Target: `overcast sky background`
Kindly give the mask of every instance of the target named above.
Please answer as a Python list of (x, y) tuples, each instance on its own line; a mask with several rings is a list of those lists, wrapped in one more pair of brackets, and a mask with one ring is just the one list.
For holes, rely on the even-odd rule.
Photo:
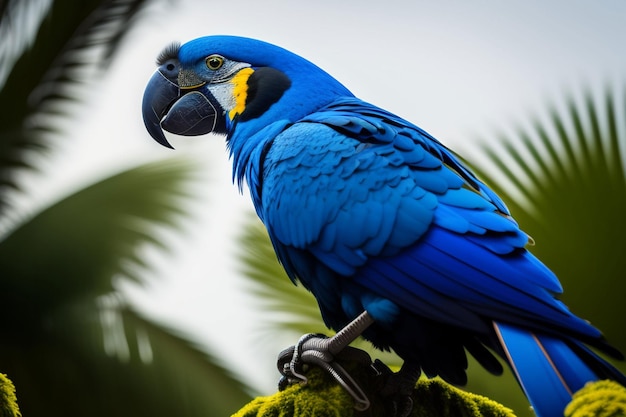
[[(85, 101), (66, 125), (73, 132), (46, 161), (45, 175), (29, 178), (29, 187), (39, 192), (30, 205), (41, 205), (105, 175), (141, 161), (168, 156), (174, 152), (158, 146), (145, 131), (141, 117), (141, 98), (146, 84), (155, 69), (154, 60), (162, 48), (173, 41), (184, 41), (210, 34), (234, 34), (262, 39), (282, 46), (310, 59), (341, 81), (359, 97), (394, 112), (421, 126), (447, 145), (464, 154), (469, 153), (476, 138), (493, 138), (497, 131), (520, 125), (568, 92), (580, 92), (584, 87), (623, 86), (626, 75), (626, 2), (620, 0), (498, 1), (328, 1), (242, 1), (179, 0), (152, 6), (129, 37), (112, 66), (98, 85), (89, 88)], [(132, 300), (140, 309), (188, 335), (250, 377), (251, 384), (265, 393), (273, 392), (279, 374), (273, 369), (277, 352), (295, 340), (281, 340), (255, 330), (263, 319), (245, 293), (245, 281), (238, 277), (237, 249), (233, 242), (251, 208), (247, 193), (241, 197), (230, 179), (231, 167), (221, 137), (180, 138), (168, 136), (179, 154), (187, 153), (203, 161), (205, 179), (192, 208), (195, 215), (183, 239), (169, 235), (175, 248), (173, 256), (154, 252), (155, 280), (141, 288), (124, 287)]]

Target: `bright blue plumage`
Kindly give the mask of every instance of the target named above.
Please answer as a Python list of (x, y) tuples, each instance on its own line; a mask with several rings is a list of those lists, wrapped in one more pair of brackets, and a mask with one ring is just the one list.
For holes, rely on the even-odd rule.
[[(392, 348), (409, 364), (420, 367), (428, 376), (439, 375), (452, 383), (465, 384), (466, 349), (490, 371), (500, 373), (500, 366), (486, 346), (508, 360), (538, 414), (550, 416), (565, 406), (571, 396), (586, 380), (610, 378), (626, 383), (624, 376), (585, 347), (583, 342), (620, 357), (591, 325), (575, 316), (555, 297), (562, 289), (554, 274), (524, 248), (529, 240), (513, 220), (503, 202), (440, 142), (409, 122), (354, 97), (346, 88), (310, 62), (278, 47), (248, 39), (232, 37), (210, 37), (197, 39), (160, 58), (158, 80), (169, 91), (176, 83), (182, 94), (171, 94), (169, 101), (149, 88), (144, 99), (144, 117), (149, 131), (160, 142), (167, 145), (160, 124), (177, 134), (225, 133), (233, 161), (233, 177), (240, 183), (247, 181), (259, 218), (265, 223), (277, 255), (292, 280), (301, 282), (316, 296), (326, 324), (337, 331), (366, 309), (376, 322), (363, 335), (380, 348)], [(210, 56), (224, 60), (220, 68), (207, 68)], [(200, 121), (183, 116), (201, 114)], [(207, 98), (199, 105), (198, 91)], [(175, 101), (177, 112), (167, 112)], [(185, 98), (194, 91), (194, 100)]]

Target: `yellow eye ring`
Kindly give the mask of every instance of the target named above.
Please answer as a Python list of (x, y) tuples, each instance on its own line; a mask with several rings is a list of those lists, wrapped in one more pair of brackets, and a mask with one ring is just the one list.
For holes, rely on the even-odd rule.
[(210, 56), (206, 58), (206, 65), (209, 69), (214, 71), (218, 69), (222, 66), (224, 62), (224, 58), (222, 56), (218, 55), (210, 55)]

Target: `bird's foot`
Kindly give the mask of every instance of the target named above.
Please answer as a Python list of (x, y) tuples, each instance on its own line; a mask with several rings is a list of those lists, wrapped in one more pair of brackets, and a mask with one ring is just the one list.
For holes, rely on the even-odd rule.
[(309, 334), (302, 336), (296, 345), (282, 351), (279, 355), (277, 366), (283, 376), (279, 383), (279, 389), (283, 390), (286, 386), (296, 382), (307, 383), (306, 368), (311, 365), (319, 366), (333, 377), (355, 400), (355, 409), (360, 410), (366, 410), (370, 406), (370, 401), (361, 388), (352, 377), (336, 359), (361, 362), (367, 366), (371, 365), (371, 359), (366, 352), (347, 346), (353, 341), (368, 327), (374, 322), (371, 316), (365, 311), (335, 335), (331, 338), (317, 334)]
[(380, 412), (385, 415), (396, 417), (408, 417), (412, 411), (413, 405), (412, 395), (419, 373), (419, 367), (415, 368), (404, 364), (401, 370), (395, 373), (378, 359), (373, 362), (367, 352), (349, 346), (334, 354), (328, 349), (328, 345), (332, 343), (332, 339), (318, 334), (309, 334), (301, 337), (296, 345), (286, 349), (281, 352), (278, 359), (278, 367), (282, 377), (279, 383), (279, 390), (283, 390), (293, 383), (306, 383), (309, 366), (316, 366), (322, 369), (336, 381), (354, 400), (354, 406), (357, 411), (364, 411), (371, 407), (371, 400), (375, 400), (377, 405), (375, 413)]
[(320, 334), (308, 334), (301, 337), (296, 345), (282, 351), (279, 355), (277, 365), (282, 376), (278, 384), (279, 390), (283, 390), (288, 386), (295, 383), (307, 383), (306, 374), (309, 366), (319, 366), (337, 381), (355, 401), (355, 409), (362, 411), (370, 407), (370, 401), (360, 386), (345, 368), (337, 361), (357, 363), (362, 366), (370, 366), (371, 358), (365, 351), (348, 346), (336, 353), (332, 353), (328, 346), (332, 344), (332, 339)]

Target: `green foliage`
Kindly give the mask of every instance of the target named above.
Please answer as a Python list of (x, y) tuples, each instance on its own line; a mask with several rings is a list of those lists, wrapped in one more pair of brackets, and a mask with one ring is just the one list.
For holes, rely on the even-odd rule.
[[(24, 416), (115, 416), (228, 415), (250, 398), (245, 385), (232, 377), (215, 359), (174, 330), (156, 323), (131, 308), (117, 290), (118, 280), (145, 282), (150, 274), (147, 248), (159, 248), (162, 256), (167, 249), (162, 232), (180, 229), (188, 213), (182, 210), (187, 198), (185, 190), (193, 179), (197, 166), (186, 159), (168, 159), (137, 166), (92, 184), (33, 214), (16, 213), (10, 197), (20, 190), (20, 174), (26, 169), (37, 170), (38, 162), (61, 136), (56, 128), (59, 117), (72, 117), (70, 103), (78, 103), (81, 84), (87, 86), (114, 56), (115, 50), (148, 0), (51, 1), (50, 10), (39, 27), (19, 24), (40, 0), (14, 0), (0, 5), (0, 42), (17, 42), (27, 46), (14, 60), (4, 55), (0, 61), (0, 73), (8, 68), (8, 76), (0, 91), (0, 100), (6, 104), (0, 114), (0, 213), (3, 227), (0, 237), (0, 314), (4, 319), (0, 327), (0, 371), (8, 374), (15, 383)], [(35, 40), (30, 44), (23, 39), (31, 37)]]
[(183, 215), (179, 208), (184, 203), (181, 191), (194, 167), (184, 160), (157, 161), (129, 170), (91, 185), (45, 209), (12, 231), (0, 244), (0, 269), (4, 273), (0, 284), (0, 292), (7, 295), (3, 308), (16, 314), (33, 314), (39, 317), (46, 312), (77, 299), (93, 298), (114, 290), (112, 278), (116, 275), (138, 279), (146, 262), (141, 256), (141, 247), (146, 244), (161, 246), (159, 235), (155, 233), (155, 226), (177, 227), (176, 219)]
[[(18, 386), (23, 411), (29, 415), (171, 415), (184, 410), (186, 415), (205, 415), (207, 411), (226, 415), (249, 399), (246, 389), (211, 357), (175, 333), (152, 322), (129, 307), (115, 291), (115, 280), (125, 276), (139, 279), (147, 273), (140, 249), (147, 244), (156, 244), (159, 238), (155, 226), (176, 226), (182, 214), (178, 208), (184, 196), (180, 191), (193, 172), (193, 166), (183, 159), (150, 163), (105, 179), (61, 200), (30, 219), (0, 242), (0, 293), (4, 294), (1, 310), (6, 319), (2, 324), (3, 337), (0, 343), (0, 369), (9, 374)], [(58, 398), (73, 397), (67, 404), (59, 403)]]
[[(576, 314), (587, 319), (603, 331), (609, 341), (619, 349), (626, 352), (626, 335), (621, 317), (626, 317), (626, 307), (620, 297), (626, 290), (622, 276), (626, 265), (624, 236), (626, 227), (623, 215), (626, 211), (626, 172), (623, 164), (626, 139), (626, 117), (623, 110), (625, 104), (623, 92), (618, 89), (608, 89), (600, 99), (588, 91), (578, 100), (570, 96), (560, 110), (553, 106), (549, 107), (543, 118), (536, 118), (525, 127), (517, 128), (513, 135), (500, 135), (499, 139), (483, 142), (479, 152), (468, 153), (473, 169), (503, 198), (516, 220), (535, 242), (529, 249), (556, 273), (564, 287), (563, 300)], [(468, 389), (476, 390), (519, 410), (525, 410), (528, 415), (532, 414), (509, 372), (502, 383), (492, 384), (485, 379), (488, 375), (481, 368), (470, 366)], [(626, 372), (626, 364), (617, 361), (617, 367)]]
[(251, 219), (244, 228), (240, 238), (241, 246), (245, 248), (240, 257), (243, 275), (249, 278), (250, 290), (259, 304), (259, 309), (269, 316), (266, 320), (260, 320), (260, 324), (267, 327), (262, 330), (269, 331), (284, 330), (291, 331), (296, 334), (320, 332), (324, 326), (315, 300), (311, 294), (301, 287), (295, 287), (278, 261), (265, 228), (259, 220), (251, 215)]
[(586, 318), (605, 332), (606, 337), (621, 350), (626, 351), (626, 335), (621, 317), (626, 317), (626, 306), (621, 299), (626, 289), (622, 274), (626, 267), (626, 244), (624, 238), (626, 234), (626, 174), (623, 163), (625, 155), (623, 147), (626, 142), (626, 119), (624, 95), (622, 89), (608, 90), (600, 100), (588, 92), (580, 102), (570, 97), (566, 102), (564, 111), (548, 110), (548, 122), (534, 121), (531, 128), (519, 129), (515, 137), (502, 137), (497, 146), (491, 142), (482, 146), (493, 165), (489, 167), (475, 163), (474, 167), (506, 202), (520, 225), (537, 243), (530, 249), (559, 276), (564, 288), (563, 299), (576, 314)]
[[(19, 54), (17, 61), (12, 63), (9, 56), (0, 56), (1, 66), (12, 65), (6, 81), (0, 79), (0, 102), (4, 103), (0, 119), (0, 215), (8, 203), (8, 195), (1, 188), (20, 189), (17, 182), (18, 174), (22, 169), (36, 169), (31, 152), (48, 150), (52, 143), (46, 133), (55, 130), (53, 119), (66, 114), (69, 109), (63, 105), (77, 101), (75, 87), (86, 82), (86, 75), (93, 77), (103, 70), (114, 57), (114, 52), (144, 7), (152, 1), (148, 0), (86, 0), (78, 2), (71, 0), (56, 0), (51, 2), (47, 15), (38, 29), (22, 23), (29, 18), (19, 18), (43, 4), (42, 0), (7, 0), (1, 10), (0, 25), (4, 29), (2, 43), (17, 43), (18, 39), (33, 38), (32, 44)], [(15, 49), (10, 47), (0, 49), (6, 52)]]
[(229, 372), (218, 365), (216, 359), (191, 344), (176, 332), (158, 325), (133, 310), (118, 295), (107, 295), (98, 299), (72, 303), (50, 312), (45, 317), (46, 329), (36, 333), (31, 331), (23, 336), (4, 341), (0, 347), (0, 367), (9, 374), (17, 386), (20, 405), (24, 415), (37, 416), (71, 415), (108, 416), (112, 415), (127, 416), (145, 415), (168, 416), (183, 413), (188, 416), (227, 415), (249, 399), (239, 382), (229, 376)]
[(13, 384), (6, 375), (0, 373), (0, 417), (21, 417), (15, 393), (15, 388)]

